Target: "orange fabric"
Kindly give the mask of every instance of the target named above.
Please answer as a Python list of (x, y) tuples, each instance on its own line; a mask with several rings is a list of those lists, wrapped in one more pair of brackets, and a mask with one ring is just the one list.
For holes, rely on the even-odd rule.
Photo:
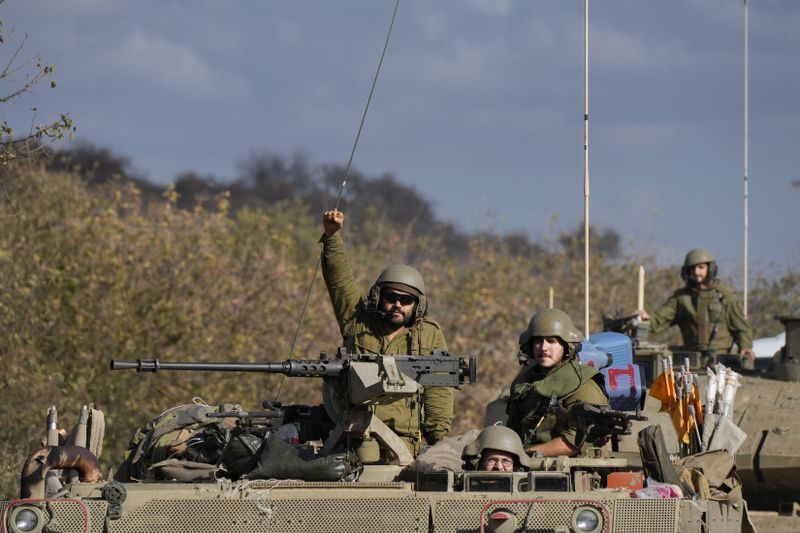
[(661, 401), (662, 406), (661, 411), (666, 410), (665, 405), (670, 404), (674, 401), (675, 397), (674, 384), (670, 387), (670, 381), (668, 378), (668, 372), (665, 372), (660, 375), (651, 383), (649, 395)]
[(696, 415), (698, 425), (702, 426), (704, 419), (704, 409), (701, 395), (698, 387), (695, 382), (692, 387), (691, 402), (694, 407)]
[[(661, 401), (661, 407), (658, 412), (667, 412), (670, 416), (680, 441), (687, 444), (689, 443), (689, 434), (693, 426), (693, 421), (688, 409), (690, 397), (685, 396), (679, 401), (677, 394), (677, 389), (673, 372), (665, 371), (654, 380), (651, 385), (649, 394)], [(699, 393), (697, 400), (699, 404)]]
[(689, 434), (692, 427), (692, 418), (688, 411), (688, 405), (687, 398), (683, 396), (680, 400), (676, 400), (668, 411), (671, 417), (679, 440), (685, 444), (689, 444)]
[(670, 369), (667, 376), (667, 387), (668, 385), (671, 401), (673, 403), (677, 400), (678, 396), (676, 388), (675, 376), (674, 372)]

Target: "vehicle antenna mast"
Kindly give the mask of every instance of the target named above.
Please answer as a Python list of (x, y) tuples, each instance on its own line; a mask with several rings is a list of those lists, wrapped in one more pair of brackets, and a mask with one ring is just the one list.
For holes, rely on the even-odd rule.
[[(338, 210), (343, 194), (356, 149), (362, 132), (368, 110), (373, 96), (379, 75), (387, 50), (399, 6), (400, 0), (396, 0), (383, 47), (379, 62), (374, 75), (368, 97), (365, 105), (346, 167), (335, 204), (334, 210)], [(321, 265), (322, 255), (320, 254), (317, 261), (307, 293), (295, 335), (290, 349), (289, 358), (293, 357), (307, 311), (314, 284), (318, 274)], [(282, 376), (278, 391), (276, 395), (276, 399), (280, 398), (285, 376)]]
[(748, 0), (744, 0), (744, 147), (743, 198), (744, 202), (743, 209), (743, 301), (743, 313), (746, 320), (748, 316), (748, 244), (749, 222), (748, 204), (749, 198), (748, 184), (749, 174), (749, 83), (749, 47)]
[(585, 309), (584, 320), (584, 337), (589, 338), (589, 310), (590, 306), (589, 281), (590, 262), (589, 247), (589, 201), (590, 197), (589, 180), (589, 107), (588, 103), (589, 87), (589, 65), (588, 61), (589, 49), (589, 0), (584, 0), (584, 257), (585, 261), (584, 276)]

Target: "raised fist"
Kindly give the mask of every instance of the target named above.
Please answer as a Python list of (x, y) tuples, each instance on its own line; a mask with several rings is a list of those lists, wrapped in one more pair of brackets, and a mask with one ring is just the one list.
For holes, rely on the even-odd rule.
[(325, 237), (331, 237), (342, 228), (344, 220), (344, 213), (338, 210), (332, 210), (323, 212), (323, 222)]

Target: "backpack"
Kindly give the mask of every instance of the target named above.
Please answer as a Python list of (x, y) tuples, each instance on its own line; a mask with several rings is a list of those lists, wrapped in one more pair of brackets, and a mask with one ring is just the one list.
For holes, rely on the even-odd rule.
[(230, 438), (230, 430), (236, 426), (236, 418), (217, 418), (206, 416), (210, 413), (221, 412), (229, 412), (236, 409), (234, 405), (211, 406), (199, 404), (190, 404), (174, 407), (166, 411), (137, 430), (131, 440), (115, 478), (119, 481), (138, 481), (168, 479), (178, 479), (182, 481), (192, 481), (211, 477), (216, 470), (222, 450)]

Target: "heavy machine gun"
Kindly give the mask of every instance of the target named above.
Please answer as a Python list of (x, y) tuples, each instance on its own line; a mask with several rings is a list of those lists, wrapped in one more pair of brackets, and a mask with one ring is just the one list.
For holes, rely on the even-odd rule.
[(372, 413), (371, 406), (389, 403), (418, 394), (426, 387), (438, 386), (457, 387), (465, 383), (475, 383), (477, 378), (476, 359), (452, 356), (447, 352), (437, 349), (429, 356), (396, 356), (350, 353), (344, 348), (339, 348), (333, 359), (322, 353), (319, 359), (294, 360), (261, 363), (163, 362), (158, 359), (140, 359), (136, 361), (110, 360), (110, 370), (134, 369), (139, 372), (186, 371), (258, 372), (296, 377), (323, 379), (323, 404), (335, 427), (324, 442), (323, 453), (328, 453), (343, 447), (354, 448), (363, 462), (383, 462), (400, 465), (410, 464), (413, 458), (403, 440)]

